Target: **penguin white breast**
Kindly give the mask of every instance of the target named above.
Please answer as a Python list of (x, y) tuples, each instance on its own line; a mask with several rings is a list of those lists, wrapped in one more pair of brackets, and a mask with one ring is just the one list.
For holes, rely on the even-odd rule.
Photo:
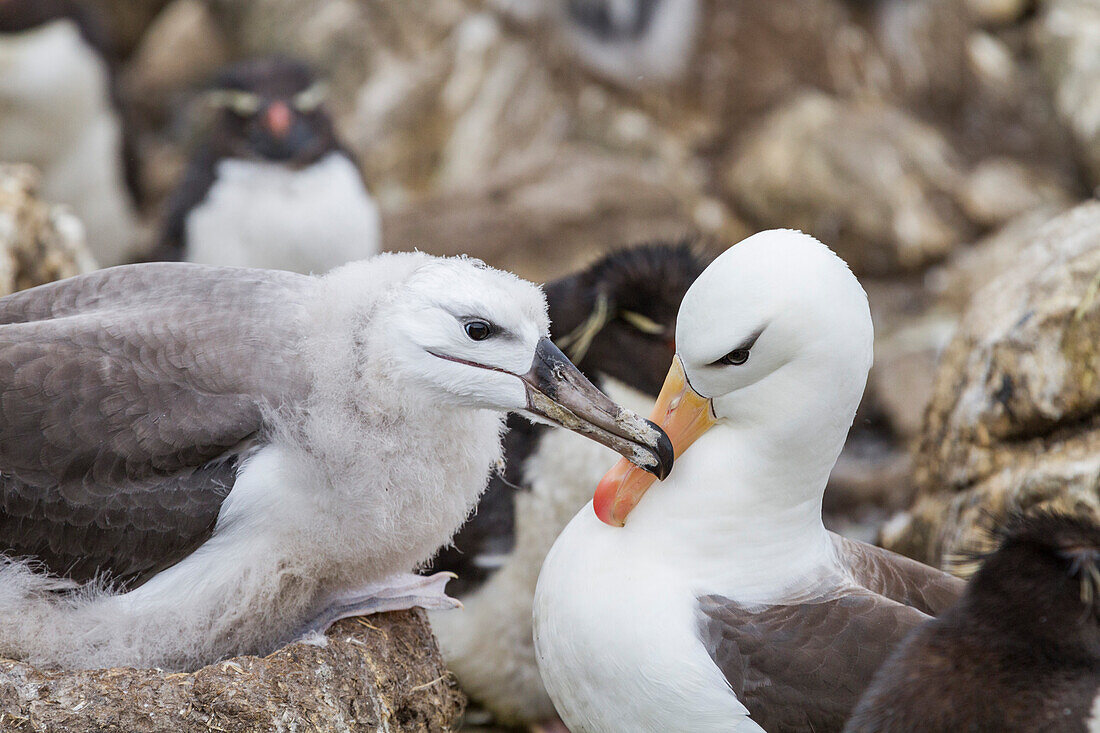
[(75, 22), (61, 18), (20, 34), (0, 34), (0, 160), (33, 163), (43, 174), (42, 194), (49, 200), (70, 205), (82, 220), (92, 252), (101, 267), (124, 262), (137, 234), (136, 212), (124, 182), (122, 167), (122, 124), (111, 100), (110, 75), (106, 62), (83, 38)]
[(65, 140), (77, 138), (90, 121), (110, 111), (109, 76), (105, 62), (83, 39), (76, 24), (72, 20), (60, 19), (23, 33), (0, 35), (0, 157), (32, 163), (44, 168), (57, 154), (59, 145), (66, 149)]
[(217, 163), (215, 181), (205, 199), (186, 216), (186, 260), (209, 264), (260, 267), (319, 274), (348, 261), (363, 259), (378, 252), (380, 245), (380, 221), (377, 206), (365, 188), (357, 168), (345, 155), (335, 152), (298, 171), (273, 162), (227, 159)]

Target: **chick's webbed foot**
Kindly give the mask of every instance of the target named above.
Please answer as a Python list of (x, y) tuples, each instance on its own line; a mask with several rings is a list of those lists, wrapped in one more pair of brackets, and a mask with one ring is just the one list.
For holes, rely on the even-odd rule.
[(430, 610), (441, 610), (459, 608), (463, 605), (457, 600), (446, 595), (445, 590), (446, 583), (457, 576), (449, 572), (440, 572), (427, 576), (408, 573), (392, 576), (380, 582), (366, 585), (356, 589), (333, 596), (325, 606), (299, 629), (293, 638), (298, 639), (324, 633), (337, 621), (346, 618), (419, 607)]

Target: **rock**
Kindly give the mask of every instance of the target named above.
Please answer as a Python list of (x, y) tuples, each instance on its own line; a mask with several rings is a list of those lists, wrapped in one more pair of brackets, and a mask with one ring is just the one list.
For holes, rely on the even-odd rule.
[(889, 424), (890, 429), (904, 446), (919, 435), (926, 409), (932, 396), (934, 375), (943, 350), (950, 340), (956, 328), (955, 314), (931, 308), (927, 313), (914, 317), (903, 327), (876, 337), (874, 349), (875, 364), (869, 376), (868, 394), (879, 406)]
[(954, 199), (965, 177), (952, 149), (935, 129), (912, 118), (900, 110), (877, 103), (844, 103), (814, 91), (799, 95), (756, 125), (736, 155), (725, 181), (730, 196), (759, 228), (790, 227), (810, 232), (833, 246), (858, 274), (886, 274), (918, 269), (946, 255), (959, 243), (967, 240), (974, 230)]
[(925, 286), (930, 294), (943, 306), (958, 316), (966, 309), (972, 296), (1017, 262), (1022, 251), (1033, 242), (1036, 236), (1049, 221), (1067, 209), (1069, 205), (1051, 204), (1023, 213), (992, 233), (981, 238), (971, 245), (959, 249), (945, 262), (929, 271), (925, 278)]
[(172, 0), (82, 0), (96, 10), (109, 33), (119, 59), (128, 56), (139, 43), (143, 34), (158, 12)]
[(983, 548), (989, 524), (1002, 519), (1008, 511), (1045, 505), (1100, 518), (1100, 348), (1100, 201), (1084, 203), (1037, 229), (1010, 267), (978, 291), (965, 312), (958, 331), (942, 359), (915, 460), (914, 479), (919, 492), (916, 504), (885, 527), (881, 538), (887, 546), (933, 564), (951, 566), (969, 551)]
[(227, 44), (206, 5), (200, 0), (175, 0), (158, 15), (144, 35), (128, 67), (129, 73), (125, 81), (127, 97), (144, 108), (161, 108), (167, 105), (171, 94), (206, 81), (215, 71), (229, 59)]
[[(553, 159), (497, 177), (470, 191), (436, 196), (383, 215), (384, 238), (389, 248), (423, 250), (443, 255), (470, 254), (539, 282), (566, 274), (603, 251), (644, 241), (679, 240), (694, 233), (691, 216), (662, 183), (661, 176), (653, 169), (588, 150), (565, 147)], [(720, 242), (738, 241), (745, 232), (737, 232)]]
[(874, 35), (890, 76), (887, 98), (904, 102), (909, 107), (915, 109), (931, 105), (954, 105), (972, 85), (968, 60), (967, 43), (971, 21), (966, 4), (957, 0), (887, 0), (876, 4), (877, 13), (874, 18)]
[(972, 15), (982, 24), (993, 25), (1003, 25), (1019, 21), (1029, 10), (1033, 4), (1033, 0), (966, 0), (966, 5)]
[(1036, 30), (1037, 45), (1043, 70), (1054, 92), (1055, 106), (1062, 120), (1072, 132), (1077, 141), (1094, 184), (1100, 184), (1100, 6), (1092, 0), (1045, 0)]
[(75, 733), (146, 731), (264, 733), (271, 731), (422, 731), (432, 733), (454, 730), (462, 713), (463, 699), (446, 672), (422, 610), (343, 620), (331, 629), (324, 647), (296, 642), (266, 657), (238, 657), (188, 673), (168, 673), (153, 669), (122, 668), (63, 672), (39, 670), (17, 661), (0, 660), (0, 726), (3, 730)]
[(1067, 207), (1072, 201), (1071, 194), (1054, 178), (1045, 171), (1034, 168), (1014, 159), (1004, 158), (994, 158), (983, 161), (969, 173), (960, 193), (960, 204), (971, 220), (984, 226), (997, 226), (1030, 211), (1046, 207)]
[(85, 246), (83, 228), (79, 220), (65, 207), (49, 205), (38, 198), (40, 176), (31, 166), (0, 164), (0, 296), (13, 292), (96, 269), (96, 264)]
[(910, 449), (918, 436), (922, 419), (932, 392), (934, 368), (956, 325), (957, 315), (941, 307), (923, 286), (921, 278), (905, 279), (863, 279), (862, 284), (867, 293), (875, 328), (874, 360), (863, 399), (842, 453), (830, 477), (823, 507), (833, 528), (843, 528), (846, 534), (857, 530), (860, 538), (873, 538), (882, 520), (911, 504), (913, 493)]

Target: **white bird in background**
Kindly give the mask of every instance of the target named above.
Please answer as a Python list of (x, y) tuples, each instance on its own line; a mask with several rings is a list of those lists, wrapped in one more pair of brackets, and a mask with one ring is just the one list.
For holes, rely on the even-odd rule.
[(593, 70), (628, 86), (642, 86), (648, 83), (674, 81), (687, 71), (695, 48), (701, 12), (699, 0), (564, 0), (564, 14), (566, 37), (573, 45), (581, 61)]
[(652, 416), (668, 433), (679, 457), (672, 475), (658, 485), (618, 463), (598, 486), (594, 500), (571, 521), (547, 556), (537, 587), (534, 612), (536, 652), (544, 682), (564, 723), (575, 733), (625, 731), (838, 731), (884, 656), (913, 628), (955, 600), (963, 582), (912, 560), (827, 532), (820, 517), (823, 492), (861, 398), (872, 358), (873, 329), (865, 293), (843, 261), (811, 236), (784, 230), (758, 233), (719, 256), (689, 289), (677, 318), (677, 355)]
[(151, 259), (182, 260), (207, 264), (272, 268), (307, 273), (323, 273), (333, 267), (376, 254), (381, 248), (381, 221), (377, 205), (366, 188), (357, 164), (335, 135), (332, 119), (325, 108), (326, 86), (302, 62), (278, 57), (248, 60), (221, 70), (205, 97), (214, 117), (168, 204), (158, 247)]
[(115, 101), (113, 75), (106, 36), (89, 7), (73, 0), (5, 0), (0, 3), (0, 161), (30, 163), (42, 172), (42, 195), (48, 201), (69, 204), (82, 221), (90, 251), (102, 267), (127, 262), (139, 236), (133, 171), (127, 169), (123, 120)]
[[(0, 568), (0, 655), (65, 666), (155, 666), (184, 670), (238, 653), (266, 653), (278, 644), (324, 628), (340, 617), (413, 606), (453, 606), (441, 590), (448, 575), (418, 576), (407, 574), (450, 538), (475, 503), (499, 457), (503, 413), (514, 410), (578, 431), (665, 475), (672, 464), (671, 445), (661, 431), (600, 394), (549, 340), (545, 298), (536, 286), (472, 260), (409, 254), (380, 255), (316, 278), (284, 272), (165, 263), (116, 267), (0, 298), (0, 547), (9, 557)], [(76, 586), (106, 576), (113, 585)]]

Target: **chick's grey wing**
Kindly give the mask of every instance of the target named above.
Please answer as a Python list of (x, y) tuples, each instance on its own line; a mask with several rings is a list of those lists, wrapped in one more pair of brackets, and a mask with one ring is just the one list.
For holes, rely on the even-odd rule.
[(10, 555), (35, 557), (52, 571), (80, 579), (106, 572), (117, 578), (136, 578), (175, 562), (208, 536), (235, 475), (238, 458), (264, 426), (265, 410), (299, 401), (308, 382), (298, 351), (305, 301), (315, 280), (290, 273), (169, 263), (116, 267), (0, 298), (0, 550)]
[(852, 569), (854, 580), (867, 589), (903, 604), (911, 606), (929, 615), (937, 615), (958, 600), (966, 586), (964, 581), (940, 570), (888, 550), (833, 534), (832, 539), (843, 564)]
[(707, 651), (755, 722), (768, 731), (839, 731), (882, 662), (910, 631), (929, 618), (917, 610), (867, 592), (859, 591), (830, 599), (749, 610), (724, 597), (710, 594), (699, 599), (701, 637)]

